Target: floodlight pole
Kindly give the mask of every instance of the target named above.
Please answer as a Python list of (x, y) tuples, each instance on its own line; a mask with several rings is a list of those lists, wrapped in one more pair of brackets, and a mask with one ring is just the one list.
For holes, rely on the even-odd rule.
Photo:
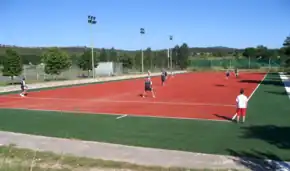
[[(170, 56), (169, 54), (170, 60), (170, 64), (171, 72), (173, 70), (172, 65), (172, 60), (173, 62), (172, 55), (172, 51), (169, 47), (169, 52)], [(173, 40), (173, 36), (171, 34), (169, 37), (170, 42), (171, 41)]]
[[(91, 29), (91, 37), (92, 35), (91, 42), (91, 53), (92, 57), (91, 58), (92, 62), (91, 66), (92, 64), (92, 68), (93, 78), (95, 78), (95, 66), (94, 59), (94, 55), (93, 51), (94, 52), (93, 37), (93, 29)], [(88, 22), (90, 25), (94, 25), (98, 22), (96, 22), (96, 17), (94, 16), (89, 15), (88, 18)]]
[[(143, 47), (141, 47), (141, 72), (144, 73), (144, 58)], [(140, 28), (140, 32), (141, 36), (145, 34), (145, 29), (144, 28)]]

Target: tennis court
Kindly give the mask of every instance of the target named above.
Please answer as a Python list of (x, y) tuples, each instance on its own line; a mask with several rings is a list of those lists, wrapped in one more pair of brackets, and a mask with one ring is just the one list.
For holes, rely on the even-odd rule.
[[(141, 94), (143, 89), (143, 79), (134, 80), (130, 80), (100, 84), (95, 84), (35, 92), (31, 92), (28, 97), (23, 98), (16, 94), (3, 96), (1, 98), (1, 107), (6, 108), (29, 109), (50, 111), (61, 111), (87, 113), (96, 114), (100, 113), (105, 114), (136, 116), (145, 116), (184, 119), (204, 119), (220, 121), (225, 121), (225, 118), (230, 118), (235, 112), (235, 100), (240, 88), (244, 88), (248, 97), (253, 93), (258, 84), (240, 83), (238, 79), (234, 79), (226, 80), (223, 73), (200, 73), (196, 74), (190, 73), (181, 75), (169, 79), (166, 86), (161, 86), (159, 76), (153, 79), (155, 90), (157, 94), (157, 98), (141, 98)], [(242, 77), (247, 79), (262, 80), (264, 76), (263, 74), (244, 73)]]
[[(238, 155), (249, 155), (252, 150), (258, 150), (266, 149), (282, 159), (289, 160), (290, 156), (289, 149), (282, 149), (260, 138), (249, 137), (248, 132), (256, 126), (268, 126), (272, 125), (286, 126), (290, 124), (285, 121), (286, 114), (289, 109), (289, 98), (268, 91), (284, 91), (277, 74), (255, 73), (244, 72), (240, 74), (240, 78), (236, 79), (232, 76), (226, 81), (224, 72), (200, 72), (194, 73), (181, 74), (168, 79), (165, 86), (161, 86), (160, 77), (153, 77), (153, 82), (156, 93), (156, 99), (150, 97), (144, 98), (140, 96), (144, 89), (144, 79), (138, 79), (58, 88), (30, 92), (27, 98), (22, 98), (17, 94), (0, 95), (0, 105), (1, 111), (0, 120), (1, 130), (49, 136), (79, 139), (148, 147), (207, 153)], [(235, 99), (239, 92), (240, 88), (244, 88), (247, 96), (251, 97), (248, 112), (248, 117), (245, 124), (237, 124), (228, 120), (235, 114)], [(286, 138), (279, 133), (275, 138)], [(283, 118), (277, 116), (279, 115), (285, 116)], [(252, 157), (264, 157), (258, 155)]]

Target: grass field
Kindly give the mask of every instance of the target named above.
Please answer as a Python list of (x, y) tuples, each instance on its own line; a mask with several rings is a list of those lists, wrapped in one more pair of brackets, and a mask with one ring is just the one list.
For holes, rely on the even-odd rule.
[[(289, 99), (285, 92), (284, 86), (280, 79), (278, 74), (248, 73), (242, 73), (239, 79), (232, 78), (226, 81), (223, 73), (191, 73), (179, 75), (168, 80), (167, 84), (163, 87), (159, 85), (159, 78), (153, 78), (158, 98), (154, 99), (149, 97), (144, 99), (139, 96), (143, 89), (142, 79), (96, 84), (31, 92), (27, 98), (19, 98), (17, 94), (8, 94), (0, 96), (0, 130), (18, 132), (39, 135), (87, 140), (157, 148), (216, 154), (224, 154), (290, 161), (290, 137), (286, 135), (290, 132), (289, 114), (290, 110)], [(248, 96), (252, 95), (249, 104), (247, 121), (243, 124), (232, 123), (228, 119), (232, 117), (235, 112), (235, 98), (240, 88), (244, 88)]]

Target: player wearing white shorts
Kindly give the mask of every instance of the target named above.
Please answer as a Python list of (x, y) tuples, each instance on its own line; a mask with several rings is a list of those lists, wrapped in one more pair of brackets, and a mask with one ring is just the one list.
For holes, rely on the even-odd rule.
[(22, 78), (21, 82), (20, 83), (21, 87), (21, 91), (20, 96), (23, 97), (27, 95), (27, 92), (28, 86), (26, 85), (25, 78)]

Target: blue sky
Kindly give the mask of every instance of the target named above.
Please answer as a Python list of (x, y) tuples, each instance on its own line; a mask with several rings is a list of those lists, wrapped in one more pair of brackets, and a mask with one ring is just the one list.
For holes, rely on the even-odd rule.
[[(139, 49), (143, 47), (151, 47), (154, 49), (164, 48), (185, 42), (192, 47), (224, 46), (240, 48), (255, 46), (262, 44), (272, 48), (280, 47), (283, 41), (290, 33), (290, 0), (0, 0), (0, 14), (1, 18), (0, 35), (0, 44), (6, 44), (24, 46), (89, 46), (91, 41), (94, 40), (94, 46), (109, 48), (114, 47), (120, 49)], [(98, 22), (92, 29), (87, 23), (87, 14), (95, 15)], [(139, 31), (140, 27), (145, 27), (146, 35), (140, 36)], [(169, 35), (173, 35), (173, 41), (169, 41)]]

